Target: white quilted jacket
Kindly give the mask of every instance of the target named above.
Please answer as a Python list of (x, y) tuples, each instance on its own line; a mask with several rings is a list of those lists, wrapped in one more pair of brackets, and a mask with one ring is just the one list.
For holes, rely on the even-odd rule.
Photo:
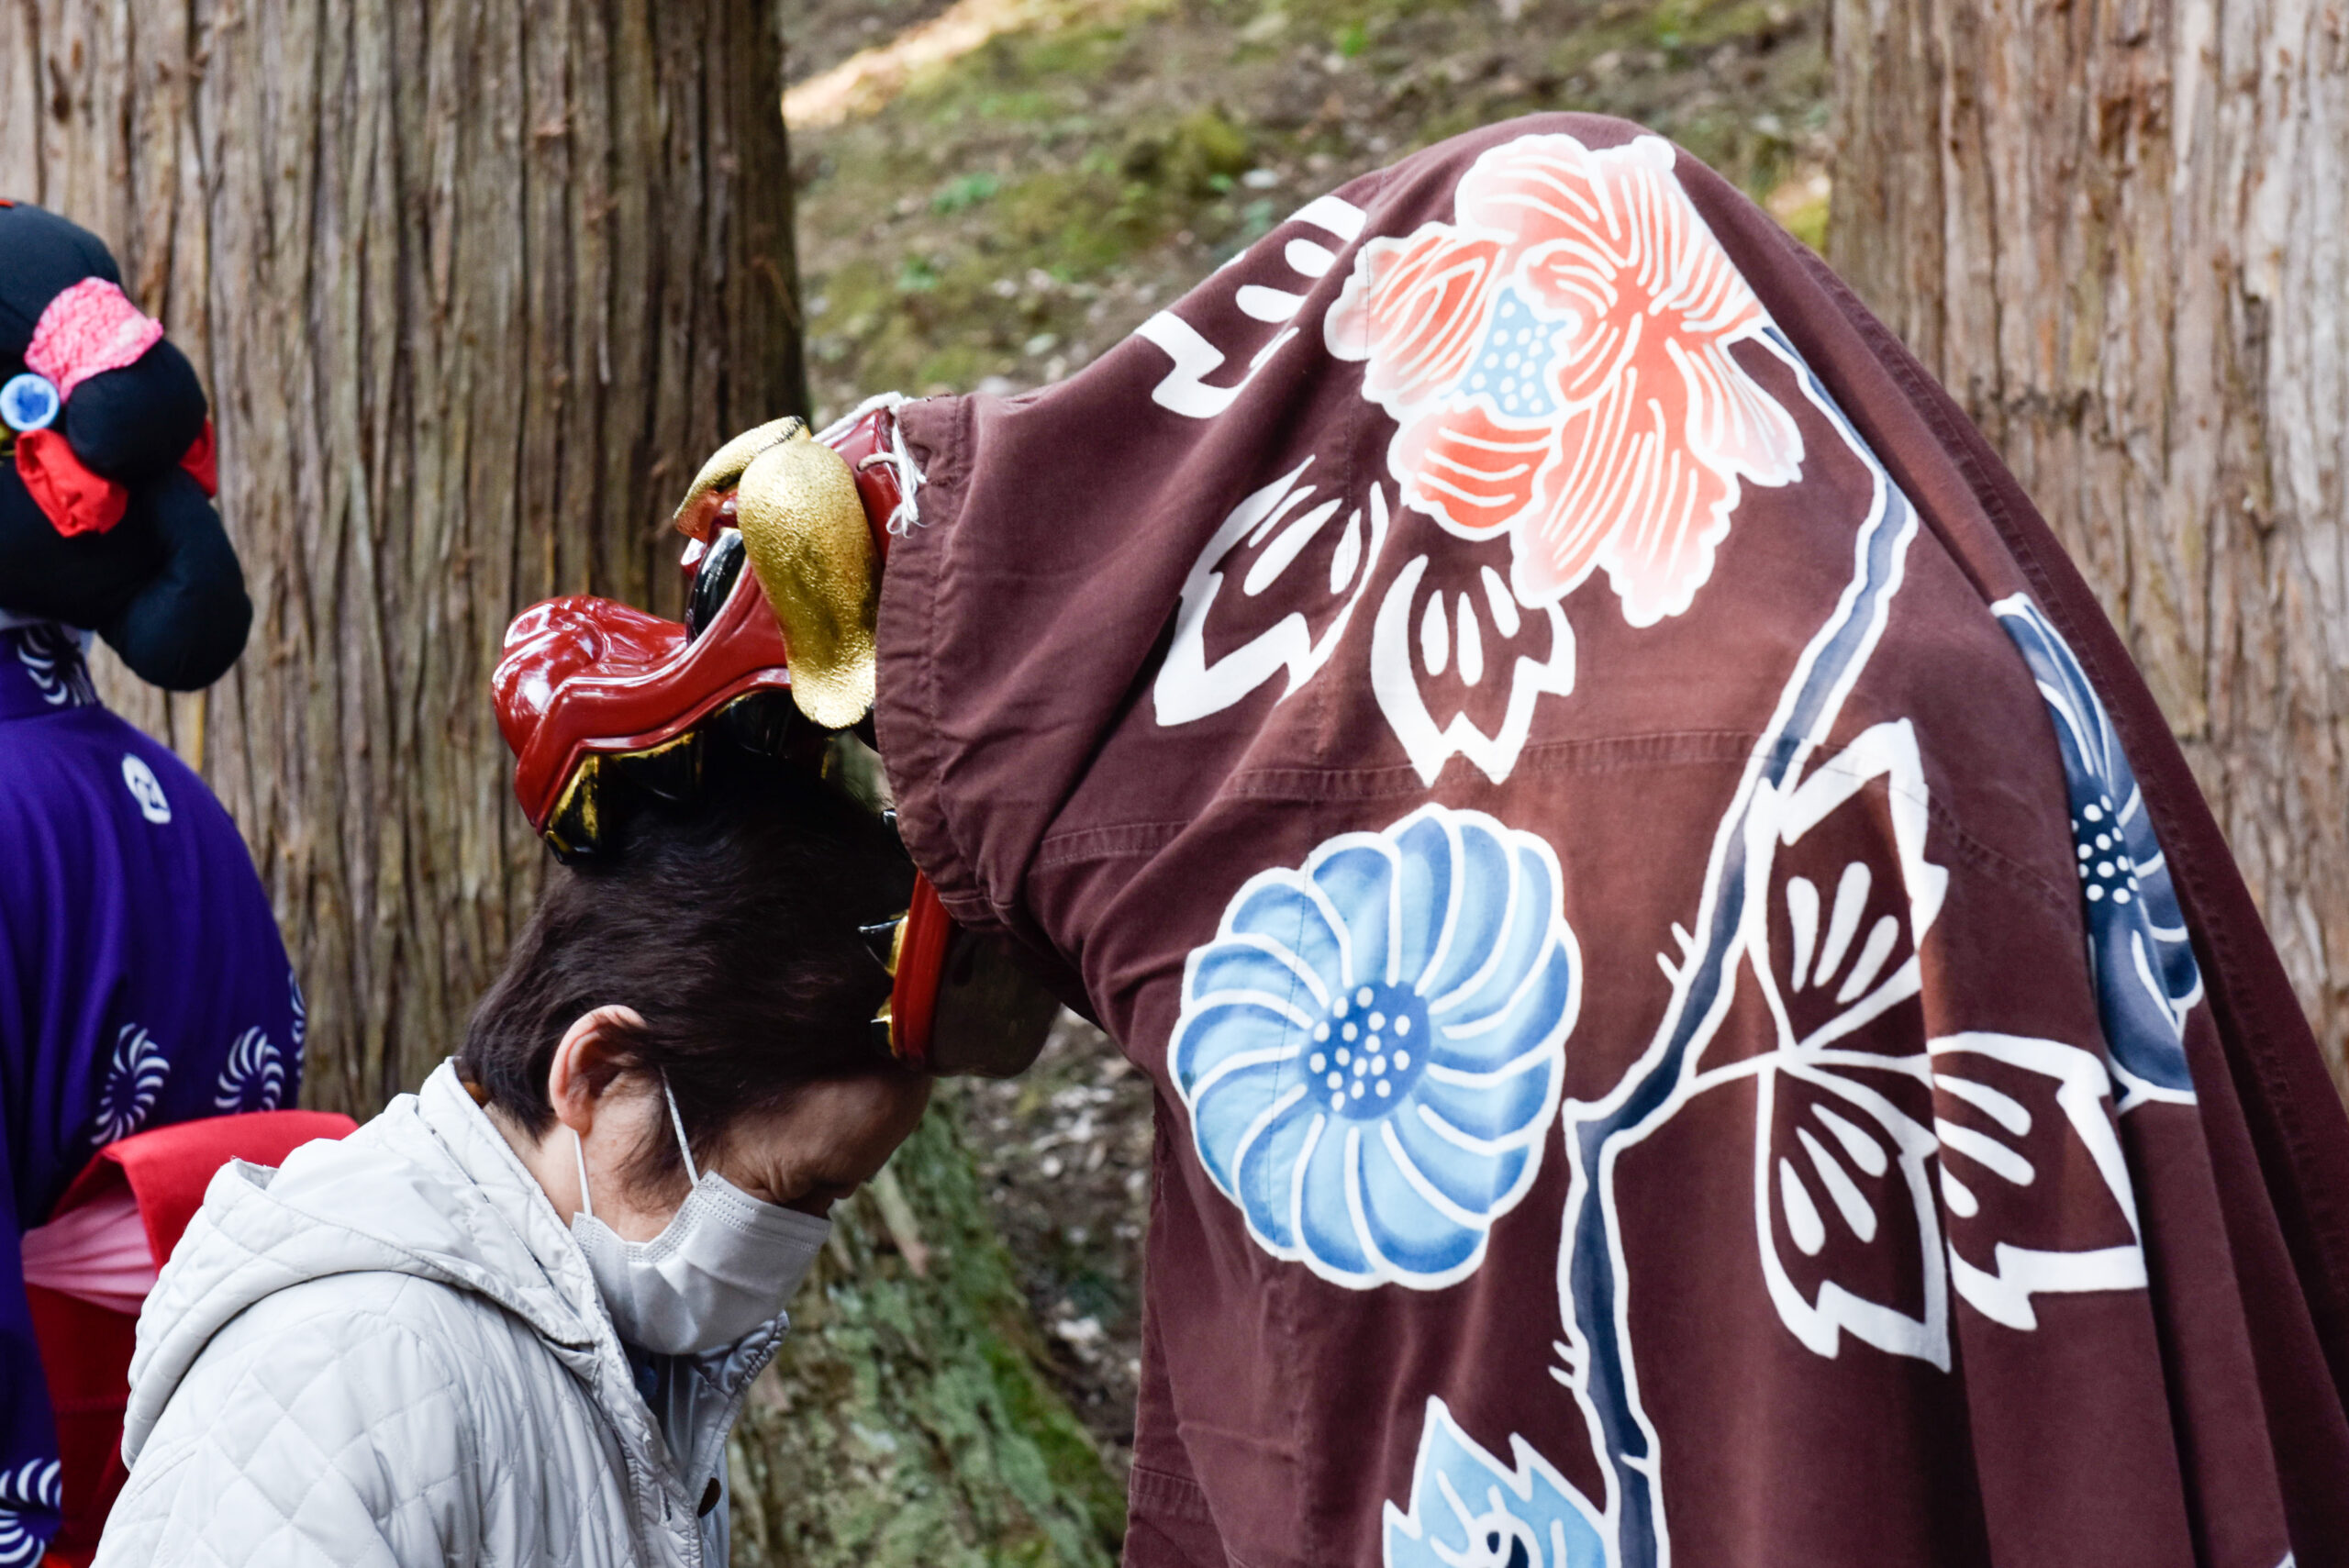
[(220, 1172), (139, 1320), (123, 1450), (132, 1468), (95, 1559), (100, 1567), (294, 1564), (507, 1568), (637, 1564), (722, 1565), (726, 1558), (725, 1438), (751, 1381), (772, 1357), (788, 1324), (781, 1318), (725, 1352), (650, 1364), (640, 1388), (567, 1227), (447, 1065), (344, 1142), (306, 1145), (274, 1172), (239, 1162)]

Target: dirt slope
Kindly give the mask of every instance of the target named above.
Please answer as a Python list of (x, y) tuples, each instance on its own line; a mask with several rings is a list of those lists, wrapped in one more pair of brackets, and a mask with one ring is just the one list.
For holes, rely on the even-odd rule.
[[(991, 378), (1024, 389), (1076, 368), (1312, 195), (1457, 130), (1539, 109), (1573, 108), (1622, 115), (1674, 138), (1816, 238), (1824, 216), (1825, 70), (1816, 6), (1748, 0), (1526, 0), (1514, 21), (1495, 0), (1255, 3), (1251, 0), (1000, 0), (984, 9), (1030, 23), (914, 77), (879, 113), (795, 133), (812, 369), (818, 409), (838, 411), (873, 390), (971, 390)], [(805, 82), (946, 9), (936, 0), (792, 0), (793, 75)]]

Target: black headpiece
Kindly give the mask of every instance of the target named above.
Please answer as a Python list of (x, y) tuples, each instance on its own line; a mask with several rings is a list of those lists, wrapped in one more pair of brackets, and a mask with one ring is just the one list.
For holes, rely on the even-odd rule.
[(188, 360), (122, 295), (116, 261), (95, 235), (41, 208), (0, 201), (0, 612), (95, 629), (140, 678), (169, 690), (197, 690), (220, 677), (241, 653), (252, 617), (240, 568), (212, 504), (214, 458), (205, 394)]

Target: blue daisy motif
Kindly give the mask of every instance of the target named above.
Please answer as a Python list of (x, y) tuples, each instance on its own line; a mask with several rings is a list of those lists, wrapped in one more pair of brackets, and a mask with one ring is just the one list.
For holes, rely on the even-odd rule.
[(1598, 1514), (1580, 1493), (1520, 1437), (1511, 1437), (1514, 1463), (1507, 1466), (1464, 1433), (1441, 1398), (1430, 1398), (1415, 1466), (1408, 1511), (1386, 1504), (1383, 1536), (1383, 1568), (1607, 1568), (1609, 1559)]
[(144, 1027), (128, 1023), (120, 1029), (98, 1100), (93, 1133), (93, 1145), (102, 1147), (137, 1131), (150, 1112), (169, 1073), (170, 1064), (161, 1048)]
[(279, 1051), (264, 1031), (256, 1027), (246, 1029), (231, 1047), (216, 1087), (214, 1107), (224, 1115), (278, 1109), (283, 1098), (286, 1073)]
[(1490, 1226), (1531, 1188), (1560, 1097), (1565, 1040), (1580, 1003), (1580, 955), (1562, 913), (1562, 874), (1549, 844), (1482, 814), (1426, 806), (1383, 832), (1349, 832), (1319, 845), (1301, 868), (1260, 872), (1232, 897), (1215, 938), (1190, 953), (1169, 1061), (1204, 1169), (1242, 1210), (1251, 1236), (1268, 1251), (1348, 1287), (1442, 1288), (1466, 1277), (1481, 1263)]
[(2191, 1101), (2194, 1088), (2182, 1042), (2186, 1017), (2202, 996), (2202, 984), (2181, 909), (2133, 773), (2097, 693), (2072, 651), (2028, 597), (2018, 594), (1991, 606), (2029, 664), (2055, 727), (2067, 787), (2070, 824), (2088, 936), (2090, 965), (2108, 1046), (2122, 1087), (2121, 1109), (2149, 1099)]

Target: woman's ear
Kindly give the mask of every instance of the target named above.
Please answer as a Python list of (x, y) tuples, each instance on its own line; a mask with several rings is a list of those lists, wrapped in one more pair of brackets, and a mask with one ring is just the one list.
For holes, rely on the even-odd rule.
[(549, 1102), (559, 1122), (583, 1137), (592, 1130), (598, 1102), (622, 1071), (631, 1053), (625, 1039), (626, 1032), (644, 1028), (644, 1020), (634, 1009), (622, 1006), (605, 1006), (581, 1015), (567, 1029), (550, 1060), (547, 1091)]

